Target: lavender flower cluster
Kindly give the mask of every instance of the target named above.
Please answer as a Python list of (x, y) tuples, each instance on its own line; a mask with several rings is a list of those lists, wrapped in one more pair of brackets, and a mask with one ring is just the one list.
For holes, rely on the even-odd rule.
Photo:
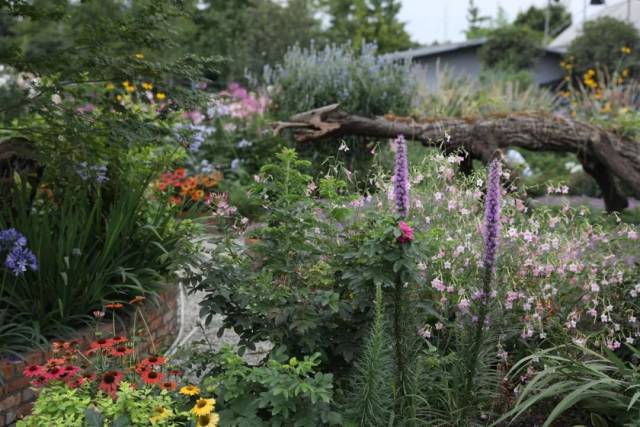
[(485, 247), (483, 263), (484, 268), (490, 270), (494, 268), (499, 241), (501, 221), (500, 215), (501, 211), (501, 185), (500, 181), (501, 175), (501, 163), (498, 159), (491, 161), (489, 167), (486, 198), (485, 201), (485, 214), (483, 228), (484, 245)]
[(408, 166), (407, 149), (405, 137), (400, 134), (394, 142), (396, 147), (395, 164), (395, 169), (393, 178), (394, 190), (394, 195), (398, 214), (402, 217), (407, 217), (409, 206), (409, 179)]
[(0, 252), (6, 252), (7, 254), (3, 265), (13, 273), (16, 277), (22, 275), (28, 270), (36, 271), (38, 267), (37, 259), (34, 253), (26, 247), (27, 243), (27, 238), (14, 228), (11, 228), (0, 231)]

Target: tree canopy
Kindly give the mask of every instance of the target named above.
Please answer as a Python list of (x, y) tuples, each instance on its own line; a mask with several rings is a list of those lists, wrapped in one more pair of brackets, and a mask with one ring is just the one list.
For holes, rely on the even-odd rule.
[(416, 46), (405, 29), (405, 24), (397, 19), (401, 8), (400, 0), (321, 0), (321, 4), (330, 19), (330, 26), (328, 30), (328, 35), (331, 41), (338, 43), (352, 42), (354, 48), (358, 49), (365, 43), (377, 43), (378, 51), (382, 53), (407, 49)]

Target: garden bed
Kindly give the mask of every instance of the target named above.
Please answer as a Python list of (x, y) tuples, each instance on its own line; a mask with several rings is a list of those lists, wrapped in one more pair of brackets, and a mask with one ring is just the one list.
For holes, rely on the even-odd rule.
[[(53, 355), (49, 348), (48, 350), (36, 350), (24, 355), (23, 360), (12, 360), (6, 359), (1, 362), (2, 375), (4, 383), (0, 389), (0, 427), (12, 425), (18, 418), (27, 415), (30, 411), (36, 395), (30, 385), (30, 378), (23, 375), (23, 371), (27, 365), (42, 364)], [(141, 308), (149, 327), (150, 333), (157, 349), (167, 348), (177, 336), (179, 323), (178, 298), (180, 289), (176, 286), (171, 286), (155, 300), (147, 301)], [(107, 335), (112, 333), (112, 324), (108, 315), (97, 331), (92, 327), (86, 327), (78, 331), (72, 336), (66, 338), (78, 340), (81, 348), (86, 346), (95, 339), (97, 332)], [(115, 323), (117, 332), (124, 334), (131, 328), (131, 318), (127, 317), (124, 321)], [(150, 342), (144, 341), (138, 344), (137, 349), (142, 354), (153, 351)]]

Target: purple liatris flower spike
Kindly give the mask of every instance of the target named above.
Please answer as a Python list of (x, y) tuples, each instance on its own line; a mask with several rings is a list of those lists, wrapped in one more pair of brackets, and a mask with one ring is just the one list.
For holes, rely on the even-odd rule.
[(487, 191), (485, 201), (485, 215), (483, 227), (484, 247), (485, 245), (483, 264), (486, 269), (493, 269), (495, 263), (499, 240), (501, 221), (501, 185), (500, 181), (501, 173), (501, 164), (499, 160), (495, 159), (489, 165)]
[(395, 169), (393, 178), (394, 190), (394, 195), (398, 214), (402, 217), (408, 216), (409, 200), (408, 162), (406, 141), (403, 135), (399, 135), (395, 141), (396, 152), (395, 161)]
[(36, 257), (30, 249), (20, 246), (16, 246), (8, 253), (4, 264), (15, 276), (19, 276), (25, 273), (29, 269), (33, 271), (37, 270), (38, 266)]

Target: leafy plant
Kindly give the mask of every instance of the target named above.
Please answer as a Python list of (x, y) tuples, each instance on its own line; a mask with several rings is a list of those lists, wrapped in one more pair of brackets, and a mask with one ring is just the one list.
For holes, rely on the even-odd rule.
[(517, 419), (544, 404), (555, 405), (547, 415), (544, 427), (550, 426), (566, 412), (576, 407), (589, 414), (594, 425), (615, 425), (636, 426), (640, 417), (640, 371), (635, 361), (640, 355), (640, 350), (627, 344), (626, 349), (633, 359), (629, 361), (607, 349), (604, 354), (580, 347), (569, 345), (544, 350), (524, 358), (514, 365), (509, 374), (515, 380), (527, 370), (534, 373), (527, 375), (529, 381), (519, 386), (518, 397), (512, 410), (505, 414), (500, 420)]
[(273, 354), (260, 366), (247, 366), (235, 350), (225, 345), (218, 353), (209, 355), (207, 363), (208, 372), (202, 383), (203, 389), (217, 396), (221, 425), (238, 426), (246, 425), (259, 426), (269, 426), (292, 425), (300, 426), (341, 425), (341, 415), (335, 411), (333, 400), (332, 374), (317, 372), (320, 362), (320, 354), (306, 356), (300, 360), (294, 357), (288, 359), (280, 353)]

